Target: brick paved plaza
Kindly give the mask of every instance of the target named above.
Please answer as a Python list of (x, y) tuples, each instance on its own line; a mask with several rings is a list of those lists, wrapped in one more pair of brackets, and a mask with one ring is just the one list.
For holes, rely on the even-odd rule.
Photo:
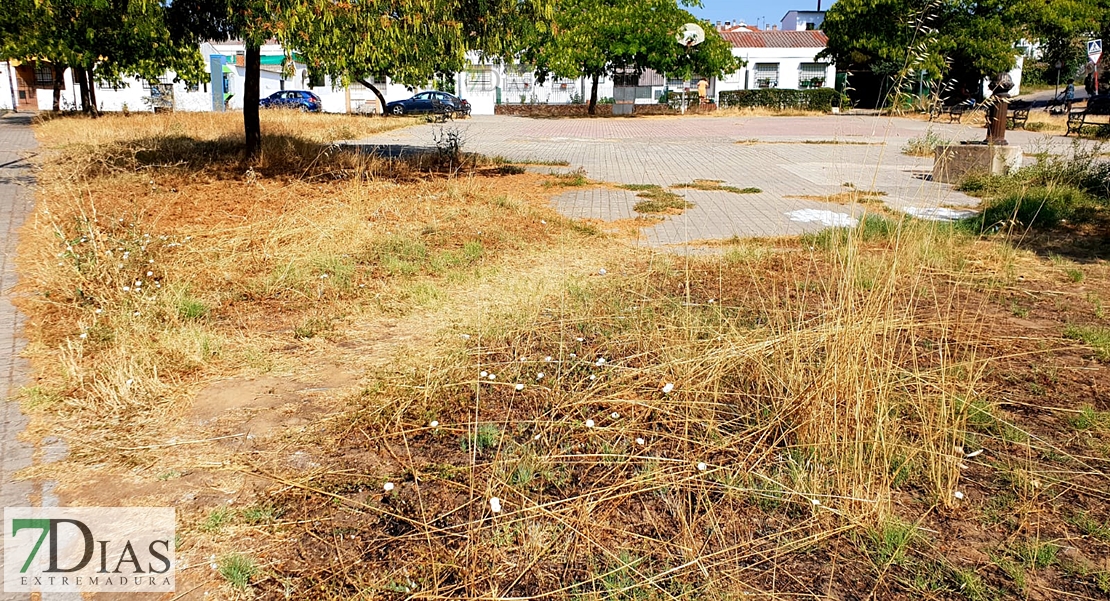
[[(678, 217), (665, 219), (643, 231), (645, 244), (672, 245), (694, 240), (797, 234), (850, 220), (851, 206), (796, 198), (800, 196), (825, 196), (845, 191), (848, 183), (859, 189), (886, 192), (884, 199), (891, 208), (916, 212), (945, 206), (965, 211), (979, 202), (945, 185), (928, 181), (933, 159), (904, 156), (900, 151), (908, 140), (930, 131), (949, 140), (982, 140), (985, 133), (981, 126), (940, 124), (902, 118), (844, 115), (819, 117), (667, 117), (624, 119), (533, 119), (500, 116), (478, 117), (441, 126), (432, 124), (398, 130), (363, 140), (359, 144), (391, 146), (392, 151), (434, 147), (433, 134), (441, 127), (457, 127), (464, 133), (466, 150), (515, 160), (568, 161), (572, 168), (584, 167), (590, 179), (611, 183), (648, 183), (666, 186), (695, 179), (719, 179), (732, 186), (761, 188), (762, 193), (741, 195), (720, 191), (678, 190), (697, 206)], [(571, 189), (554, 200), (557, 208), (567, 216), (608, 220), (634, 218), (635, 193), (616, 188)], [(1025, 150), (1069, 144), (1061, 138), (1020, 131), (1010, 132), (1011, 143), (1021, 144)]]
[[(30, 504), (33, 491), (32, 482), (14, 480), (15, 472), (31, 465), (34, 448), (18, 439), (28, 420), (20, 412), (18, 403), (8, 399), (24, 382), (26, 362), (18, 356), (23, 346), (22, 333), (22, 316), (11, 303), (12, 290), (17, 280), (14, 258), (18, 239), (17, 231), (33, 204), (32, 182), (33, 177), (26, 158), (36, 145), (30, 130), (30, 116), (11, 114), (0, 118), (0, 227), (3, 233), (3, 253), (0, 257), (0, 376), (0, 507), (26, 506)], [(0, 599), (26, 599), (28, 595), (0, 594)]]

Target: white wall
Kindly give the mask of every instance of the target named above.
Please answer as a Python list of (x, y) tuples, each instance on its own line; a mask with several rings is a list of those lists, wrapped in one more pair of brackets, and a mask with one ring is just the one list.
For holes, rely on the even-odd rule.
[[(524, 95), (524, 103), (551, 104), (569, 104), (572, 97), (576, 95), (580, 96), (583, 102), (588, 102), (591, 92), (592, 80), (588, 78), (566, 80), (550, 77), (542, 85), (536, 82), (534, 74), (519, 76), (515, 74), (509, 75), (505, 65), (497, 64), (485, 64), (491, 71), (488, 84), (484, 85), (471, 84), (469, 72), (462, 72), (456, 75), (456, 94), (471, 103), (473, 115), (494, 115), (499, 89), (502, 104), (521, 104), (521, 96)], [(615, 95), (613, 81), (607, 77), (599, 79), (598, 98), (611, 98)], [(478, 68), (478, 56), (473, 54), (468, 56), (470, 64)], [(521, 87), (521, 82), (528, 83), (527, 87)]]
[[(816, 56), (823, 48), (732, 48), (733, 55), (745, 60), (746, 64), (741, 70), (717, 80), (716, 92), (746, 89), (758, 89), (756, 81), (756, 63), (775, 63), (779, 64), (777, 89), (799, 89), (800, 67), (801, 63), (817, 63)], [(835, 83), (835, 65), (829, 63), (825, 69), (825, 87), (833, 87)]]
[(13, 94), (14, 70), (7, 61), (0, 63), (0, 110), (4, 109), (9, 110), (13, 109)]
[[(376, 98), (369, 90), (361, 94), (364, 98), (349, 97), (346, 88), (336, 86), (332, 78), (326, 78), (323, 86), (312, 87), (308, 86), (307, 69), (303, 64), (296, 64), (292, 76), (284, 79), (284, 89), (281, 74), (263, 70), (260, 79), (260, 97), (265, 97), (280, 90), (310, 90), (320, 96), (324, 112), (339, 113), (357, 110), (359, 105), (368, 100), (376, 106)], [(468, 87), (466, 71), (456, 75), (456, 94), (472, 103), (473, 114), (493, 114), (499, 87), (502, 103), (519, 103), (522, 91), (508, 89), (504, 66), (492, 65), (491, 85), (486, 89)], [(150, 91), (137, 79), (127, 78), (118, 90), (96, 88), (98, 108), (105, 111), (121, 111), (126, 104), (128, 110), (134, 112), (153, 110), (149, 103)], [(591, 82), (587, 79), (563, 80), (551, 78), (542, 85), (536, 84), (533, 76), (526, 92), (525, 102), (549, 103), (569, 103), (572, 96), (580, 95), (585, 103), (589, 99)], [(211, 55), (232, 57), (228, 64), (228, 91), (232, 96), (228, 106), (229, 110), (243, 110), (245, 67), (235, 66), (234, 56), (245, 49), (242, 43), (202, 43), (200, 49), (206, 73)], [(174, 109), (189, 112), (211, 111), (212, 94), (207, 79), (193, 92), (182, 82), (174, 82)], [(387, 79), (385, 83), (375, 82), (388, 102), (405, 99), (426, 88), (410, 88)], [(76, 109), (79, 103), (79, 95), (72, 76), (72, 70), (66, 70), (63, 109)], [(9, 77), (0, 83), (0, 108), (12, 106)], [(52, 89), (38, 90), (39, 110), (52, 110)], [(599, 82), (598, 98), (613, 98), (613, 81), (603, 77)], [(259, 50), (263, 56), (283, 54), (279, 44), (266, 44)], [(478, 63), (478, 55), (474, 53), (468, 56), (472, 65)], [(0, 62), (3, 75), (7, 75), (6, 66)]]
[[(1020, 87), (1025, 57), (1023, 56), (1017, 56), (1015, 66), (1009, 73), (1014, 83), (1014, 87), (1009, 93), (1010, 96), (1016, 96), (1020, 94)], [(982, 87), (982, 93), (985, 98), (992, 96), (990, 89), (990, 83), (988, 79), (984, 79)]]
[[(150, 104), (150, 89), (143, 89), (143, 84), (138, 80), (129, 78), (125, 80), (126, 86), (117, 90), (111, 89), (105, 89), (98, 86), (95, 90), (97, 107), (102, 111), (111, 112), (119, 112), (125, 108), (132, 112), (152, 112), (153, 108)], [(44, 110), (49, 110), (52, 103), (49, 94), (43, 95), (40, 91), (39, 100), (41, 108), (44, 99), (47, 105)], [(72, 80), (72, 69), (66, 73), (67, 87), (70, 89), (77, 89)]]
[(781, 29), (784, 31), (802, 31), (807, 30), (807, 24), (814, 23), (814, 29), (821, 29), (824, 19), (824, 13), (816, 11), (799, 11), (793, 10), (786, 13), (781, 22)]

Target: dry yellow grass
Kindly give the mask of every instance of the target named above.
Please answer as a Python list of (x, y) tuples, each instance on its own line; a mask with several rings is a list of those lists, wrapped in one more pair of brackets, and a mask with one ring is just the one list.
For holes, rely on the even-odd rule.
[[(992, 492), (962, 469), (968, 451), (981, 449), (1022, 466), (1025, 482), (1062, 478), (1058, 467), (1034, 460), (1032, 444), (1006, 453), (1011, 422), (984, 391), (987, 369), (1006, 345), (982, 326), (991, 296), (1035, 274), (1036, 257), (959, 234), (947, 226), (869, 217), (860, 227), (771, 242), (739, 241), (719, 255), (686, 258), (625, 245), (551, 211), (546, 177), (474, 167), (448, 178), (429, 161), (400, 164), (330, 149), (328, 134), (297, 135), (314, 116), (263, 115), (268, 147), (257, 166), (235, 161), (235, 121), (175, 122), (176, 117), (50, 121), (38, 130), (46, 148), (38, 207), (25, 232), (20, 258), (37, 386), (23, 394), (37, 434), (62, 434), (74, 453), (35, 472), (59, 479), (63, 501), (85, 504), (175, 504), (182, 538), (178, 554), (196, 566), (241, 552), (260, 568), (246, 592), (206, 569), (184, 571), (178, 580), (221, 598), (456, 598), (651, 599), (824, 594), (814, 585), (833, 556), (853, 592), (947, 594), (981, 582), (940, 547), (978, 548), (962, 491)], [(1104, 479), (1096, 467), (1072, 467), (1067, 477)], [(849, 190), (845, 203), (868, 196)], [(943, 540), (930, 546), (924, 528)]]
[(1064, 115), (1053, 115), (1041, 109), (1034, 109), (1030, 111), (1028, 120), (1024, 129), (1028, 131), (1051, 133), (1064, 133), (1067, 129), (1067, 117)]

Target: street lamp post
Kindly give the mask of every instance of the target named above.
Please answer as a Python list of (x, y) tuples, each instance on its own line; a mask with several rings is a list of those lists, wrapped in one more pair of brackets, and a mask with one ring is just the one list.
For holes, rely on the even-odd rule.
[(1056, 61), (1055, 66), (1057, 73), (1055, 89), (1054, 94), (1054, 101), (1059, 95), (1058, 90), (1059, 86), (1061, 70), (1063, 65), (1061, 61)]

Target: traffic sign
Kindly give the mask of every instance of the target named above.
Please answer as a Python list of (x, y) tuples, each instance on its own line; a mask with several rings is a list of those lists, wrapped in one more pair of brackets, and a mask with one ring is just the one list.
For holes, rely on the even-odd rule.
[(1087, 53), (1090, 60), (1097, 64), (1101, 57), (1102, 53), (1102, 39), (1097, 39), (1095, 40), (1091, 40), (1087, 42)]

